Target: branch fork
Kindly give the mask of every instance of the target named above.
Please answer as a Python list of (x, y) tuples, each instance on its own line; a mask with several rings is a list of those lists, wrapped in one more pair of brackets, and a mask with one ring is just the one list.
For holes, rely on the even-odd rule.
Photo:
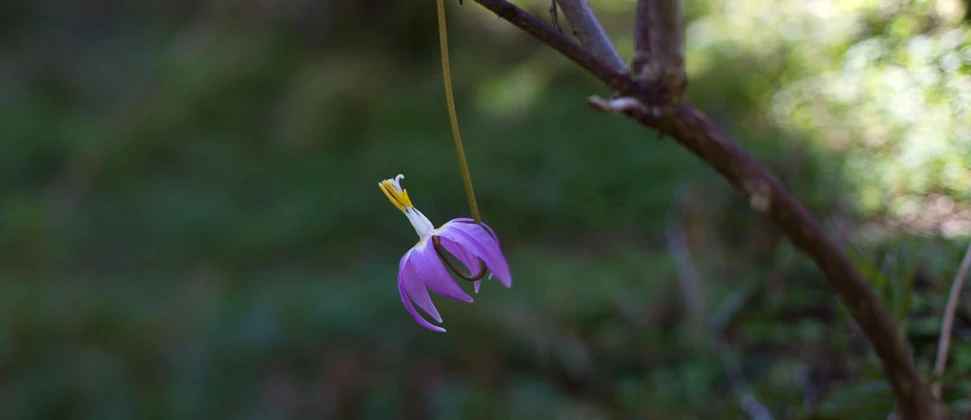
[(879, 359), (897, 402), (897, 417), (904, 419), (937, 419), (944, 415), (916, 370), (910, 353), (897, 327), (882, 302), (839, 244), (830, 239), (819, 222), (797, 198), (789, 192), (770, 170), (750, 155), (702, 112), (680, 98), (686, 83), (683, 55), (683, 29), (679, 0), (638, 0), (635, 29), (635, 56), (630, 69), (617, 59), (616, 52), (605, 36), (584, 36), (581, 28), (604, 34), (592, 13), (572, 14), (567, 12), (570, 5), (587, 7), (584, 0), (555, 0), (578, 35), (583, 47), (546, 23), (505, 0), (473, 0), (500, 17), (553, 48), (603, 82), (616, 96), (612, 99), (590, 97), (587, 102), (597, 110), (623, 114), (644, 125), (672, 138), (718, 172), (737, 189), (745, 193), (753, 209), (769, 216), (794, 245), (813, 260), (825, 275), (827, 281), (863, 331)]
[(635, 79), (662, 86), (663, 96), (667, 103), (675, 103), (679, 102), (687, 82), (684, 61), (683, 47), (684, 31), (680, 0), (638, 0), (635, 14), (635, 53), (630, 65), (631, 73)]

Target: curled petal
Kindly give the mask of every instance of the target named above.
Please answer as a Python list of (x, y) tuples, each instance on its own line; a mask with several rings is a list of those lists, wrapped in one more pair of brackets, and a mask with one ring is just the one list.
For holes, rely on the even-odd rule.
[(458, 218), (451, 220), (453, 222), (476, 225), (481, 227), (487, 230), (491, 237), (495, 240), (497, 245), (499, 244), (498, 235), (496, 235), (493, 229), (484, 223), (476, 223), (473, 219), (469, 218)]
[[(478, 275), (483, 268), (481, 266), (479, 262), (479, 258), (451, 239), (444, 238), (440, 238), (441, 244), (447, 251), (453, 255), (465, 266), (470, 277)], [(478, 295), (481, 285), (481, 280), (477, 280), (473, 282), (474, 284), (474, 292)]]
[(437, 238), (445, 249), (454, 256), (465, 266), (467, 275), (470, 277), (478, 275), (482, 269), (479, 258), (468, 250), (457, 243), (449, 239), (439, 237), (441, 238)]
[(405, 263), (405, 267), (411, 267), (418, 279), (434, 292), (452, 299), (471, 303), (473, 299), (456, 284), (435, 251), (430, 240), (424, 240), (409, 251), (410, 256)]
[(419, 314), (413, 305), (405, 290), (402, 282), (398, 282), (398, 287), (402, 302), (415, 321), (421, 326), (427, 329), (437, 332), (447, 332), (444, 328), (436, 326), (430, 323), (422, 317)]
[(424, 284), (416, 275), (413, 268), (406, 263), (413, 251), (409, 250), (402, 258), (399, 267), (398, 281), (399, 285), (415, 303), (420, 308), (429, 315), (436, 321), (440, 323), (442, 322), (441, 316), (434, 305)]
[(455, 219), (461, 221), (450, 221), (437, 231), (441, 238), (450, 240), (467, 252), (481, 259), (500, 282), (507, 287), (511, 286), (511, 276), (507, 262), (498, 244), (498, 239), (492, 236), (491, 230), (484, 224), (467, 223), (459, 219)]

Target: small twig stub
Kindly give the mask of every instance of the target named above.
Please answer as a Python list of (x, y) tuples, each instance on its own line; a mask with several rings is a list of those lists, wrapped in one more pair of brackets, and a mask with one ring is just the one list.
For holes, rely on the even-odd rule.
[(562, 33), (562, 29), (559, 23), (556, 0), (551, 0), (549, 10), (550, 19), (552, 24), (558, 31)]
[(761, 213), (767, 213), (769, 212), (772, 200), (772, 190), (770, 185), (763, 181), (756, 179), (745, 182), (744, 188), (749, 196), (749, 203), (752, 208)]

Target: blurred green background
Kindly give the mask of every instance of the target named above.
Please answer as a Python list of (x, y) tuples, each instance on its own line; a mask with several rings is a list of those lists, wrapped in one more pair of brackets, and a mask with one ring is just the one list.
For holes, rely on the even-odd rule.
[[(562, 418), (748, 418), (755, 400), (776, 418), (885, 418), (892, 402), (875, 358), (818, 271), (718, 176), (677, 145), (620, 117), (592, 113), (584, 100), (590, 94), (609, 95), (591, 76), (472, 2), (448, 5), (456, 96), (482, 215), (501, 237), (515, 280), (511, 290), (488, 281), (472, 305), (435, 297), (449, 333), (435, 334), (417, 326), (401, 305), (395, 284), (398, 259), (416, 240), (415, 232), (375, 185), (401, 172), (415, 204), (436, 224), (469, 214), (448, 130), (438, 58), (434, 3), (334, 0), (124, 1), (0, 0), (0, 419)], [(944, 299), (971, 232), (971, 36), (967, 3), (956, 0), (687, 1), (685, 7), (689, 99), (773, 168), (845, 245), (900, 323), (922, 372), (929, 378)], [(971, 409), (971, 310), (961, 301), (944, 400), (958, 411)], [(591, 0), (625, 59), (632, 55), (633, 0)], [(519, 4), (546, 19), (547, 1), (529, 0)]]

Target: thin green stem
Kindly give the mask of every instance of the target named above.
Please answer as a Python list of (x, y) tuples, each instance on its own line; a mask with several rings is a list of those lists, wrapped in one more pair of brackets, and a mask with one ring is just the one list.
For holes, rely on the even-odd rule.
[(464, 185), (473, 219), (477, 223), (481, 222), (463, 146), (459, 129), (456, 109), (453, 96), (450, 66), (449, 62), (446, 23), (444, 0), (437, 0), (437, 7), (439, 36), (443, 74), (447, 105), (451, 129), (459, 163), (463, 178)]

